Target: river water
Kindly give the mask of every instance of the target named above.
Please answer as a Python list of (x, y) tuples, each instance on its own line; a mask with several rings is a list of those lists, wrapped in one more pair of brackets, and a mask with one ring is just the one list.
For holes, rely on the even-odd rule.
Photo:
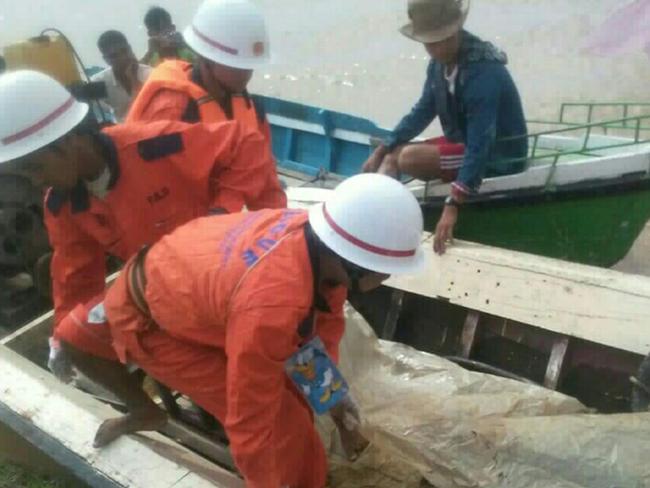
[[(275, 64), (256, 72), (252, 88), (258, 92), (363, 115), (385, 126), (392, 126), (416, 98), (421, 89), (427, 58), (422, 46), (401, 36), (396, 30), (406, 21), (405, 0), (261, 0), (270, 25)], [(604, 58), (583, 55), (581, 51), (587, 37), (614, 10), (624, 2), (615, 0), (473, 0), (467, 24), (468, 29), (503, 48), (509, 55), (511, 71), (520, 88), (528, 118), (552, 117), (560, 102), (571, 100), (648, 100), (647, 83), (650, 78), (650, 61), (641, 50), (616, 58)], [(114, 28), (121, 30), (128, 36), (137, 54), (143, 54), (146, 47), (146, 31), (142, 23), (143, 14), (150, 5), (149, 1), (109, 0), (0, 0), (0, 45), (34, 35), (47, 27), (58, 27), (70, 37), (87, 64), (102, 64), (95, 43), (102, 30)], [(186, 26), (199, 2), (195, 0), (160, 0), (156, 4), (169, 8), (179, 29)]]
[[(383, 126), (393, 126), (420, 94), (427, 58), (422, 46), (403, 37), (396, 31), (406, 20), (406, 0), (260, 0), (269, 21), (274, 64), (256, 72), (251, 89), (256, 92), (357, 114), (371, 119)], [(583, 51), (586, 40), (611, 13), (625, 3), (618, 0), (473, 0), (466, 27), (476, 34), (495, 43), (508, 53), (510, 69), (519, 87), (528, 119), (556, 118), (559, 104), (564, 101), (649, 101), (648, 82), (650, 78), (650, 60), (641, 49), (614, 58), (586, 55)], [(47, 27), (57, 27), (69, 36), (87, 64), (102, 64), (94, 42), (105, 29), (120, 29), (126, 34), (138, 55), (146, 50), (146, 31), (141, 20), (151, 2), (127, 0), (0, 0), (0, 46), (34, 35)], [(161, 0), (156, 3), (170, 10), (179, 29), (188, 25), (199, 0)], [(641, 257), (634, 260), (642, 267), (650, 261), (650, 247), (646, 243)], [(436, 133), (435, 124), (428, 133)]]

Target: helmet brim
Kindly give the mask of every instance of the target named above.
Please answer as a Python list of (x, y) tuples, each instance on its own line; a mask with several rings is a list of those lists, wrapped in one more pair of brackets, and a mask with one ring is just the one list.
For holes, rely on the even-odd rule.
[(333, 229), (326, 221), (323, 210), (323, 203), (312, 206), (309, 210), (309, 220), (312, 227), (319, 238), (329, 249), (341, 257), (354, 264), (374, 272), (391, 275), (408, 274), (417, 274), (425, 269), (427, 261), (426, 255), (421, 246), (417, 247), (413, 255), (404, 257), (396, 257), (379, 254), (353, 245)]
[(248, 70), (254, 70), (267, 65), (271, 63), (271, 58), (269, 54), (265, 54), (255, 58), (241, 58), (223, 51), (217, 49), (211, 46), (205, 41), (198, 36), (190, 24), (183, 32), (183, 37), (187, 45), (195, 52), (202, 57), (219, 64), (234, 68)]
[(0, 164), (14, 160), (27, 155), (42, 148), (64, 136), (82, 122), (87, 115), (89, 110), (89, 104), (82, 102), (76, 101), (71, 107), (54, 122), (19, 141), (15, 141), (8, 145), (0, 145)]

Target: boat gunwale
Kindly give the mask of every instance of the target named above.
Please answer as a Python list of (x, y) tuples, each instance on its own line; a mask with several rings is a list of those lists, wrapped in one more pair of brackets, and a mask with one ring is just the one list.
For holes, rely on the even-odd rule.
[[(584, 198), (594, 195), (615, 194), (641, 190), (650, 190), (650, 174), (639, 171), (638, 172), (607, 179), (593, 179), (556, 186), (550, 189), (544, 186), (517, 188), (505, 190), (498, 190), (470, 195), (467, 200), (466, 205), (476, 206), (491, 205), (502, 206), (528, 204), (543, 200), (563, 201), (571, 199), (577, 196)], [(434, 195), (418, 198), (423, 209), (442, 208), (446, 196), (440, 195)]]

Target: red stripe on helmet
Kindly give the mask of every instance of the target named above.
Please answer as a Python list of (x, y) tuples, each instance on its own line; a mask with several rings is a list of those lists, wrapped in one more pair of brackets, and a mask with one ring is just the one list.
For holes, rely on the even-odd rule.
[(415, 255), (417, 249), (405, 250), (392, 250), (376, 246), (361, 240), (350, 234), (339, 226), (333, 219), (328, 212), (325, 204), (323, 204), (322, 209), (325, 220), (337, 234), (349, 242), (360, 248), (378, 255), (401, 258), (406, 257), (411, 257)]
[(236, 49), (222, 44), (212, 39), (201, 32), (192, 24), (192, 29), (195, 34), (201, 39), (210, 45), (220, 50), (232, 55), (238, 55), (239, 51)]
[(72, 95), (66, 102), (49, 114), (34, 124), (14, 134), (8, 136), (2, 139), (3, 145), (8, 145), (21, 140), (37, 132), (50, 124), (71, 108), (75, 101)]

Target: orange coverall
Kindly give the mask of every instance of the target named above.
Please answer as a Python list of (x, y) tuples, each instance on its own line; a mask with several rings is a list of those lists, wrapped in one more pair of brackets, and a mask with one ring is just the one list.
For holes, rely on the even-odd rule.
[[(308, 247), (305, 228), (307, 212), (299, 210), (264, 210), (253, 213), (200, 218), (184, 225), (155, 244), (147, 254), (144, 268), (147, 282), (144, 294), (151, 317), (142, 314), (131, 300), (125, 270), (107, 293), (105, 307), (115, 348), (122, 361), (133, 361), (150, 375), (168, 386), (189, 396), (193, 401), (218, 418), (225, 427), (235, 461), (250, 488), (323, 488), (326, 480), (326, 458), (320, 438), (313, 425), (312, 412), (285, 373), (285, 361), (298, 350), (302, 343), (317, 335), (321, 338), (333, 360), (338, 361), (338, 346), (344, 330), (343, 306), (348, 291), (343, 287), (330, 287), (314, 293), (317, 269)], [(316, 296), (326, 305), (315, 311)]]
[[(180, 120), (188, 122), (221, 122), (229, 120), (236, 120), (248, 127), (259, 131), (267, 141), (268, 160), (273, 161), (271, 142), (271, 130), (265, 115), (248, 95), (233, 95), (229, 97), (230, 110), (226, 111), (210, 96), (200, 84), (198, 71), (189, 63), (179, 60), (169, 60), (162, 63), (154, 69), (131, 105), (126, 122), (146, 122), (162, 120)], [(265, 208), (286, 208), (286, 196), (280, 186), (274, 163), (264, 171), (258, 174), (258, 178), (263, 178), (266, 183), (265, 189), (258, 199), (254, 207), (249, 207), (249, 211)]]
[(145, 244), (151, 244), (180, 225), (194, 218), (206, 215), (211, 208), (222, 208), (229, 212), (239, 212), (244, 205), (253, 204), (263, 190), (263, 183), (255, 177), (258, 169), (267, 165), (265, 143), (260, 134), (243, 128), (239, 123), (197, 124), (164, 121), (148, 124), (130, 124), (111, 127), (103, 130), (99, 140), (107, 157), (110, 181), (107, 195), (102, 199), (90, 195), (82, 182), (71, 192), (61, 192), (51, 188), (46, 196), (45, 221), (53, 251), (51, 269), (55, 316), (55, 329), (73, 308), (94, 298), (104, 291), (105, 257), (107, 253), (126, 261)]

